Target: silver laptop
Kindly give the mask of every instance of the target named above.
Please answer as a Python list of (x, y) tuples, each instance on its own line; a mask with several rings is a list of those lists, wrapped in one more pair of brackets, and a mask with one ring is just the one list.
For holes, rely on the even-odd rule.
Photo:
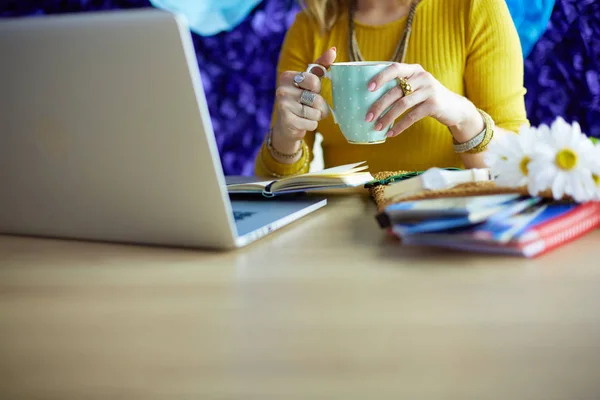
[(185, 18), (154, 9), (131, 11), (88, 13), (4, 20), (0, 23), (0, 233), (175, 246), (227, 249), (245, 245), (325, 205), (325, 199), (306, 196), (271, 200), (258, 197), (243, 200), (229, 199), (190, 34)]

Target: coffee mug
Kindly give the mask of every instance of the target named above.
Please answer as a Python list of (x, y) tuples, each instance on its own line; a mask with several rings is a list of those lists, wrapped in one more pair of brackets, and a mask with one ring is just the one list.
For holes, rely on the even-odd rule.
[[(392, 125), (384, 127), (379, 131), (374, 130), (378, 121), (365, 122), (366, 115), (371, 106), (385, 93), (397, 85), (396, 80), (390, 81), (373, 92), (368, 90), (368, 84), (371, 79), (390, 65), (390, 62), (343, 62), (331, 64), (330, 71), (320, 64), (312, 64), (308, 66), (307, 72), (311, 72), (315, 67), (323, 71), (323, 77), (330, 79), (332, 88), (333, 107), (329, 105), (334, 121), (340, 128), (347, 141), (352, 144), (377, 144), (386, 142), (386, 135)], [(388, 107), (382, 115), (389, 111)]]

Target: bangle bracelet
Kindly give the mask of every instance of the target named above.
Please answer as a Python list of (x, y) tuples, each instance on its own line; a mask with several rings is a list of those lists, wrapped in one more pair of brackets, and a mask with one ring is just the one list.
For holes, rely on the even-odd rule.
[(478, 109), (477, 111), (479, 112), (484, 120), (484, 130), (468, 141), (463, 143), (460, 143), (453, 139), (453, 146), (456, 153), (468, 153), (473, 154), (485, 151), (493, 136), (494, 130), (494, 123), (490, 116), (482, 110)]
[[(302, 171), (307, 168), (309, 164), (308, 147), (307, 143), (303, 143), (303, 147), (304, 153), (303, 152), (304, 161), (298, 170), (288, 175), (289, 176), (297, 175)], [(276, 178), (284, 178), (285, 176), (274, 172), (268, 168), (263, 159), (263, 155), (259, 153), (258, 158), (261, 165), (268, 174)]]
[(484, 128), (484, 130), (468, 141), (463, 143), (460, 143), (453, 139), (453, 145), (455, 153), (465, 153), (475, 148), (481, 144), (484, 140), (487, 129)]
[(272, 155), (283, 159), (294, 159), (296, 158), (302, 153), (303, 149), (304, 140), (303, 139), (301, 145), (299, 148), (294, 154), (288, 154), (282, 153), (275, 149), (272, 145), (272, 127), (267, 134), (266, 142), (267, 148)]
[(492, 140), (494, 136), (495, 128), (495, 124), (492, 118), (488, 114), (481, 110), (478, 110), (484, 118), (486, 128), (486, 132), (484, 137), (481, 143), (466, 153), (475, 154), (480, 153), (486, 151), (489, 144)]

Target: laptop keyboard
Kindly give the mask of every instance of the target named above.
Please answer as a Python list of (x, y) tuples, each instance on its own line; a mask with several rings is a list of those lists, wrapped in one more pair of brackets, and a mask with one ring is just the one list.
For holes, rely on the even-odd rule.
[(257, 213), (255, 212), (235, 211), (233, 211), (235, 221), (238, 222), (250, 217), (255, 214)]

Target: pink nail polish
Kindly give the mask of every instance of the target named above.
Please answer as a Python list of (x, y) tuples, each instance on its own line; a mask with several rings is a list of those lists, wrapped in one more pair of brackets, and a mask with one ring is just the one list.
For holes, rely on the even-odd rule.
[(374, 114), (370, 112), (369, 112), (366, 117), (365, 121), (367, 122), (371, 122), (373, 120), (374, 116)]
[(386, 137), (393, 137), (394, 133), (393, 131), (389, 131), (386, 135)]
[(371, 82), (368, 87), (369, 92), (370, 91), (372, 91), (376, 88), (376, 84), (375, 82)]
[(375, 130), (378, 131), (380, 131), (382, 129), (383, 125), (380, 123), (379, 123), (375, 126)]

